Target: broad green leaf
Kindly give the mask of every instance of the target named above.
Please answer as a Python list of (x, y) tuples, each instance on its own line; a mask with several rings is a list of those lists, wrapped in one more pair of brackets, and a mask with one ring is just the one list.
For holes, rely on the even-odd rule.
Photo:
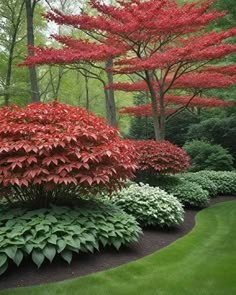
[(65, 248), (66, 246), (66, 242), (63, 240), (61, 239), (57, 241), (57, 247), (58, 245), (57, 251), (58, 253), (62, 252)]
[(28, 244), (29, 243), (25, 244), (24, 249), (27, 254), (30, 254), (35, 246), (36, 245), (30, 244), (32, 243)]
[(50, 221), (52, 223), (56, 223), (58, 221), (57, 218), (52, 215), (47, 215), (46, 218), (46, 220)]
[(72, 251), (66, 250), (64, 250), (61, 254), (62, 258), (66, 261), (67, 261), (68, 264), (70, 264), (72, 259)]
[(122, 243), (121, 244), (121, 240), (117, 240), (113, 239), (112, 242), (112, 243), (117, 250), (119, 250), (120, 247)]
[(7, 228), (8, 227), (12, 227), (13, 226), (17, 223), (17, 219), (10, 219), (12, 220), (8, 220), (6, 223)]
[(107, 239), (101, 236), (100, 238), (100, 242), (101, 241), (103, 246), (105, 247), (107, 244)]
[(56, 254), (56, 250), (55, 246), (51, 245), (46, 245), (44, 249), (43, 248), (43, 253), (46, 258), (47, 258), (51, 263), (54, 258)]
[(43, 262), (45, 258), (45, 257), (42, 252), (37, 249), (34, 249), (32, 253), (32, 259), (33, 261), (37, 266), (39, 268)]
[(52, 234), (48, 240), (49, 243), (56, 245), (57, 243), (57, 239), (58, 239), (57, 235), (53, 234)]
[(18, 249), (14, 258), (13, 259), (14, 262), (18, 267), (22, 261), (24, 256), (22, 251)]
[(4, 249), (1, 250), (6, 253), (8, 257), (12, 259), (14, 258), (16, 254), (17, 248), (16, 246), (8, 246)]

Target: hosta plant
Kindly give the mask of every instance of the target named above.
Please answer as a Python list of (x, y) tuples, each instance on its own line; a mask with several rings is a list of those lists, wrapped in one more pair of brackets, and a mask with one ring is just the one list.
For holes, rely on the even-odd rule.
[(204, 190), (208, 191), (209, 195), (214, 197), (218, 193), (216, 184), (210, 179), (199, 173), (195, 173), (187, 172), (189, 173), (184, 173), (177, 176), (181, 177), (179, 178), (185, 180), (195, 183), (196, 183), (201, 186)]
[(121, 190), (113, 193), (111, 199), (113, 203), (121, 208), (128, 213), (135, 217), (142, 227), (149, 226), (155, 226), (166, 227), (175, 225), (183, 222), (184, 216), (184, 212), (183, 208), (181, 204), (176, 198), (162, 190), (157, 187), (152, 187), (147, 184), (132, 184), (128, 187), (124, 188)]
[(129, 142), (121, 139), (117, 129), (106, 125), (105, 120), (87, 112), (83, 109), (62, 104), (55, 102), (44, 104), (35, 103), (21, 108), (16, 106), (4, 107), (0, 109), (0, 195), (13, 196), (21, 201), (30, 200), (40, 207), (45, 206), (59, 198), (63, 198), (66, 195), (80, 195), (89, 192), (95, 193), (106, 190), (111, 191), (119, 187), (125, 179), (132, 177), (135, 168), (134, 159), (134, 148)]
[(2, 205), (0, 209), (0, 275), (7, 270), (10, 259), (18, 266), (20, 265), (25, 256), (31, 256), (32, 260), (39, 268), (45, 259), (52, 262), (54, 258), (59, 255), (67, 262), (70, 263), (72, 259), (73, 253), (90, 252), (97, 250), (102, 246), (112, 246), (119, 250), (121, 245), (125, 245), (137, 240), (141, 232), (141, 230), (134, 217), (131, 216), (114, 206), (102, 204), (95, 202), (89, 205), (85, 205), (78, 207), (65, 207), (52, 206), (48, 208), (30, 210), (25, 208), (12, 208)]
[(210, 180), (215, 184), (215, 185), (217, 189), (217, 193), (222, 195), (225, 194), (232, 195), (236, 195), (236, 172), (224, 171), (200, 171), (195, 174)]
[(137, 182), (142, 181), (146, 182), (150, 184), (155, 185), (155, 180), (158, 175), (163, 174), (173, 174), (177, 173), (182, 172), (188, 167), (189, 163), (189, 158), (184, 150), (171, 143), (167, 141), (163, 141), (159, 142), (152, 140), (139, 140), (135, 141), (132, 141), (135, 147), (137, 155), (137, 161), (138, 169), (136, 173), (136, 178)]
[(184, 206), (191, 207), (202, 208), (208, 206), (209, 202), (209, 195), (208, 191), (204, 190), (199, 184), (185, 180), (181, 180), (177, 183), (160, 183), (159, 186), (163, 189), (169, 193), (173, 194)]

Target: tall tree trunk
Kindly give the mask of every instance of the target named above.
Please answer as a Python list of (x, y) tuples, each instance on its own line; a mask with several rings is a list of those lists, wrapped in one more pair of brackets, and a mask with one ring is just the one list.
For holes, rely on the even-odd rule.
[(5, 87), (4, 104), (9, 106), (10, 96), (9, 90), (11, 85), (12, 71), (12, 67), (14, 55), (14, 49), (16, 44), (17, 36), (21, 20), (23, 8), (24, 8), (24, 1), (22, 1), (17, 18), (15, 24), (12, 18), (12, 29), (13, 29), (12, 33), (10, 46), (9, 50), (8, 63), (6, 76), (5, 83)]
[[(27, 45), (34, 46), (34, 37), (33, 20), (33, 16), (35, 3), (32, 4), (31, 0), (25, 0), (26, 9), (27, 27)], [(37, 77), (36, 70), (35, 66), (31, 66), (33, 67), (29, 67), (29, 72), (31, 85), (32, 101), (35, 102), (40, 102), (40, 97), (39, 93)], [(28, 55), (34, 55), (34, 54), (28, 47)]]
[[(12, 41), (9, 52), (8, 62), (7, 75), (6, 73), (5, 87), (4, 104), (8, 106), (9, 105), (10, 97), (9, 89), (11, 84), (12, 69), (13, 55), (15, 43), (15, 39), (14, 42), (12, 39)], [(16, 37), (13, 36), (14, 40)]]
[[(105, 89), (106, 103), (106, 114), (108, 122), (108, 124), (115, 127), (116, 126), (117, 126), (116, 112), (116, 108), (114, 94), (114, 90), (112, 89)], [(113, 65), (113, 61), (112, 58), (108, 58), (105, 65), (106, 67), (106, 69), (112, 69)], [(111, 71), (107, 71), (107, 76), (108, 84), (112, 84), (113, 82), (113, 75)]]
[(160, 127), (160, 124), (157, 112), (157, 98), (155, 90), (153, 87), (151, 75), (150, 75), (149, 71), (145, 71), (146, 79), (146, 81), (148, 85), (151, 97), (152, 114), (154, 130), (155, 138), (156, 141), (160, 141), (163, 140)]

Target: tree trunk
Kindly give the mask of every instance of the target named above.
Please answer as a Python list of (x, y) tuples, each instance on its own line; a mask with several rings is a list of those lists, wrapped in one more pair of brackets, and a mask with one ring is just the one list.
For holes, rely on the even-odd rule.
[(88, 80), (88, 76), (86, 74), (86, 72), (84, 77), (85, 79), (85, 91), (86, 105), (86, 110), (89, 111), (89, 93)]
[[(34, 4), (33, 6), (31, 0), (27, 0), (25, 1), (26, 7), (27, 29), (27, 45), (34, 46), (34, 37), (33, 20)], [(31, 85), (32, 101), (35, 102), (40, 102), (40, 98), (38, 86), (36, 70), (35, 66), (31, 66), (33, 67), (29, 67), (29, 72)], [(28, 47), (28, 55), (34, 55), (34, 54)]]
[(164, 97), (163, 90), (160, 86), (159, 100), (160, 114), (159, 113), (160, 123), (160, 140), (164, 140), (165, 138), (166, 121), (165, 110)]
[(5, 87), (4, 104), (8, 106), (9, 105), (10, 97), (9, 89), (11, 84), (12, 69), (13, 55), (15, 43), (15, 39), (13, 35), (14, 40), (12, 40), (12, 41), (9, 52), (8, 62), (7, 75), (6, 73)]
[(9, 51), (8, 64), (7, 68), (7, 72), (5, 82), (5, 88), (4, 103), (5, 105), (9, 105), (10, 97), (9, 88), (10, 90), (11, 83), (12, 71), (12, 67), (14, 55), (14, 50), (16, 43), (17, 36), (21, 20), (23, 8), (24, 8), (24, 1), (22, 1), (17, 18), (15, 24), (13, 18), (12, 19), (12, 29), (13, 29), (12, 33), (10, 46)]
[(151, 97), (152, 114), (154, 130), (155, 138), (156, 141), (160, 141), (163, 140), (161, 132), (160, 124), (157, 112), (157, 98), (156, 93), (153, 87), (152, 80), (149, 72), (147, 71), (145, 71), (146, 79), (146, 81), (148, 85)]
[[(112, 89), (105, 89), (106, 105), (106, 113), (108, 124), (114, 127), (117, 126), (116, 111), (115, 101), (114, 94), (114, 90)], [(113, 62), (112, 58), (108, 58), (105, 65), (106, 67), (106, 69), (111, 69), (113, 66)], [(114, 83), (113, 82), (113, 75), (110, 71), (106, 71), (107, 75), (108, 84)]]

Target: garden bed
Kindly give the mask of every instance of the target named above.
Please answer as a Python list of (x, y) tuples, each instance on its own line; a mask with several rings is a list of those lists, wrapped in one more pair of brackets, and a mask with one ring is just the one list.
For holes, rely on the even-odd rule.
[[(27, 286), (68, 279), (103, 270), (110, 268), (138, 259), (166, 246), (183, 236), (193, 228), (195, 221), (195, 216), (198, 211), (187, 209), (185, 216), (185, 220), (183, 224), (174, 228), (168, 230), (164, 230), (155, 228), (144, 229), (144, 234), (140, 239), (138, 243), (134, 243), (128, 247), (124, 247), (117, 251), (113, 249), (107, 248), (93, 254), (80, 254), (74, 257), (74, 258), (70, 265), (66, 265), (64, 261), (60, 259), (55, 260), (52, 264), (48, 263), (44, 263), (40, 269), (35, 266), (32, 261), (26, 261), (18, 268), (12, 264), (7, 272), (0, 279), (0, 289)], [(226, 196), (221, 196), (211, 200), (211, 204), (234, 199), (236, 197)]]

